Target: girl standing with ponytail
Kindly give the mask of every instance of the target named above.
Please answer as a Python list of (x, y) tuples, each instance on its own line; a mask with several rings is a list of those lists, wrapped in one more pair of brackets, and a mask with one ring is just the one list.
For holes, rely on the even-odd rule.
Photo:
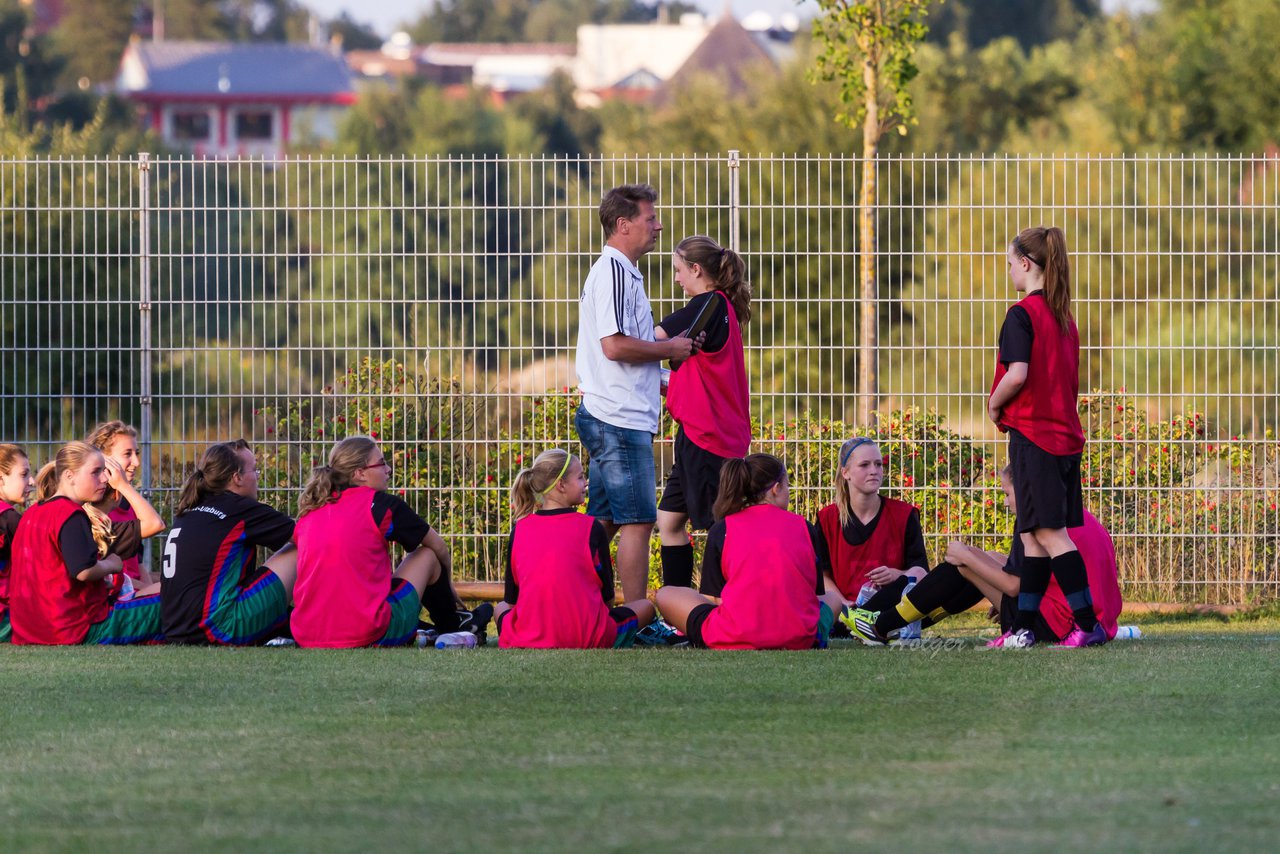
[(700, 234), (681, 240), (674, 252), (675, 280), (690, 299), (686, 306), (664, 319), (656, 328), (655, 336), (660, 340), (685, 333), (704, 310), (711, 312), (701, 350), (679, 365), (673, 365), (666, 398), (667, 408), (679, 426), (675, 439), (675, 459), (657, 508), (664, 585), (692, 586), (693, 550), (686, 527), (704, 531), (711, 528), (721, 469), (727, 459), (744, 457), (752, 439), (741, 325), (751, 318), (751, 288), (745, 277), (745, 261), (735, 252)]
[(633, 646), (636, 632), (654, 620), (655, 608), (647, 599), (630, 602), (610, 609), (614, 598), (614, 576), (609, 554), (609, 537), (599, 521), (576, 511), (586, 497), (586, 481), (581, 461), (561, 448), (540, 453), (531, 467), (518, 472), (511, 490), (512, 513), (515, 523), (508, 541), (504, 601), (494, 610), (501, 648), (621, 648)]
[[(426, 607), (439, 634), (452, 633), (463, 628), (450, 578), (451, 557), (444, 539), (401, 499), (387, 492), (392, 467), (375, 441), (367, 436), (352, 436), (338, 442), (330, 453), (328, 465), (316, 468), (303, 491), (295, 539), (298, 549), (298, 578), (291, 624), (294, 638), (302, 647), (344, 648), (405, 645), (415, 638), (420, 610)], [(399, 543), (408, 553), (393, 572), (389, 542)], [(482, 635), (487, 618), (473, 617), (475, 634)]]
[(24, 505), (35, 486), (35, 482), (28, 457), (20, 446), (5, 443), (0, 445), (0, 643), (8, 642), (11, 634), (9, 616), (8, 577), (13, 541), (20, 518), (17, 506)]
[(1091, 646), (1107, 642), (1107, 635), (1095, 616), (1086, 567), (1067, 529), (1083, 525), (1080, 461), (1085, 441), (1077, 409), (1079, 378), (1079, 335), (1071, 312), (1070, 269), (1064, 234), (1058, 227), (1025, 228), (1010, 244), (1007, 254), (1008, 273), (1015, 289), (1027, 295), (1008, 310), (1000, 335), (998, 359), (987, 408), (989, 417), (1008, 436), (1012, 487), (1018, 498), (1015, 530), (1025, 550), (1015, 620), (1001, 644), (1006, 648), (1031, 646), (1037, 641), (1033, 630), (1050, 578), (1055, 578), (1075, 616), (1076, 628), (1063, 642), (1068, 646)]
[(733, 649), (806, 649), (825, 645), (835, 614), (842, 605), (838, 591), (827, 592), (817, 558), (818, 533), (803, 518), (788, 511), (789, 489), (784, 463), (772, 455), (752, 454), (743, 459), (726, 460), (721, 474), (720, 486), (713, 511), (717, 519), (708, 534), (699, 592), (683, 587), (665, 586), (656, 593), (657, 605), (664, 618), (686, 634), (694, 647)]
[(37, 479), (38, 502), (23, 515), (13, 544), (10, 583), (12, 638), (14, 644), (58, 645), (143, 643), (161, 640), (159, 595), (138, 596), (126, 602), (111, 603), (106, 578), (122, 571), (122, 560), (116, 553), (101, 557), (83, 504), (101, 501), (108, 487), (107, 461), (98, 450), (83, 442), (73, 442), (58, 450), (54, 461), (45, 465)]
[[(166, 639), (173, 644), (254, 645), (273, 638), (284, 627), (297, 572), (297, 556), (290, 543), (294, 530), (294, 519), (258, 501), (258, 475), (255, 456), (248, 443), (242, 439), (211, 445), (184, 482), (163, 554), (161, 592)], [(257, 565), (257, 547), (277, 550), (262, 566)]]

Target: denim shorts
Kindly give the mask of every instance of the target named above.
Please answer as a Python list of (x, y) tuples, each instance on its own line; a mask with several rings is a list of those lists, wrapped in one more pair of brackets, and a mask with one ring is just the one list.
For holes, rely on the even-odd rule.
[(600, 421), (580, 405), (575, 416), (575, 428), (589, 458), (589, 479), (587, 512), (598, 519), (619, 525), (656, 522), (656, 471), (653, 450), (653, 434), (647, 431), (619, 427)]

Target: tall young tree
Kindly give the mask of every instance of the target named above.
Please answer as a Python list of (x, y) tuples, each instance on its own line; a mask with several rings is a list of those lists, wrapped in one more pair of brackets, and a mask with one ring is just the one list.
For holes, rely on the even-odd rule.
[(903, 135), (915, 120), (909, 84), (918, 72), (913, 60), (915, 50), (928, 32), (923, 20), (933, 0), (817, 0), (823, 12), (814, 22), (813, 31), (821, 46), (813, 77), (818, 80), (833, 81), (839, 85), (840, 105), (833, 118), (852, 129), (861, 127), (863, 139), (859, 204), (860, 312), (858, 383), (858, 421), (869, 425), (878, 397), (876, 354), (878, 342), (877, 231), (877, 157), (881, 138), (892, 129)]

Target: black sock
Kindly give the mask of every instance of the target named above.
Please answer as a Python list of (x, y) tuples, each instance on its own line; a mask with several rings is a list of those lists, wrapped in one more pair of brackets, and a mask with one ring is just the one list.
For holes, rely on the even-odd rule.
[(1084, 631), (1093, 631), (1097, 622), (1088, 581), (1087, 570), (1078, 551), (1074, 550), (1060, 555), (1051, 560), (1051, 570), (1072, 610), (1076, 624)]
[[(890, 608), (882, 611), (875, 628), (883, 634), (901, 627), (920, 618), (923, 626), (932, 625), (947, 616), (963, 612), (981, 600), (982, 595), (978, 589), (962, 575), (956, 566), (944, 562), (936, 567), (915, 585), (905, 598), (909, 600), (908, 608)], [(912, 621), (905, 618), (909, 615), (913, 616)], [(923, 617), (913, 617), (917, 612)]]
[(1047, 555), (1042, 557), (1024, 557), (1020, 570), (1020, 582), (1017, 614), (1013, 626), (1014, 630), (1033, 628), (1040, 612), (1040, 605), (1052, 575), (1051, 562)]
[(677, 546), (661, 546), (662, 579), (664, 585), (669, 586), (692, 587), (694, 556), (693, 546), (689, 544)]
[(456, 607), (456, 602), (450, 582), (448, 574), (442, 572), (439, 578), (422, 592), (421, 605), (428, 611), (435, 629), (442, 634), (460, 630), (459, 616)]

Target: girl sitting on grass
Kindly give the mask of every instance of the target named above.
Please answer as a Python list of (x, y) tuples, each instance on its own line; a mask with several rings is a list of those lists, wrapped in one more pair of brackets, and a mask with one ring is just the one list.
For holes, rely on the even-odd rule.
[(839, 591), (846, 607), (855, 602), (862, 587), (869, 581), (877, 588), (877, 593), (861, 606), (870, 610), (890, 607), (899, 600), (907, 584), (925, 577), (928, 560), (918, 510), (907, 502), (881, 496), (879, 491), (884, 481), (884, 458), (875, 441), (867, 437), (854, 437), (844, 442), (839, 450), (834, 502), (820, 509), (817, 519), (831, 571), (825, 582)]
[(20, 446), (0, 443), (0, 644), (10, 640), (9, 602), (8, 589), (9, 569), (13, 540), (20, 518), (17, 506), (24, 505), (35, 486), (28, 457)]
[(686, 634), (694, 647), (730, 649), (806, 649), (825, 645), (833, 620), (842, 603), (838, 590), (827, 591), (817, 558), (817, 533), (801, 516), (788, 512), (789, 490), (785, 466), (778, 458), (765, 454), (752, 454), (743, 459), (728, 460), (723, 467), (714, 512), (717, 520), (708, 533), (699, 592), (685, 587), (663, 586), (656, 595), (658, 609), (667, 621)]
[[(114, 462), (121, 471), (125, 482), (132, 485), (141, 460), (137, 443), (137, 430), (117, 419), (97, 425), (85, 441), (102, 452), (109, 465)], [(102, 507), (111, 522), (140, 522), (139, 537), (144, 540), (163, 531), (167, 525), (151, 505), (132, 487), (127, 494), (120, 486), (120, 478), (113, 476)], [(149, 571), (140, 565), (138, 556), (141, 552), (141, 542), (136, 550), (129, 547), (127, 555), (122, 552), (124, 571), (112, 581), (116, 594), (120, 594), (125, 576), (131, 579), (130, 585), (136, 588), (148, 588), (161, 579), (152, 577)]]
[(112, 603), (105, 578), (122, 570), (122, 558), (114, 553), (101, 558), (83, 504), (102, 500), (107, 490), (108, 475), (105, 459), (98, 450), (82, 442), (71, 442), (58, 451), (53, 462), (46, 464), (37, 478), (38, 502), (23, 515), (13, 546), (9, 587), (13, 644), (65, 645), (86, 644), (127, 644), (161, 640), (160, 601), (159, 595), (140, 595), (126, 601)]
[[(437, 631), (443, 634), (463, 628), (449, 576), (451, 558), (445, 540), (401, 499), (388, 493), (391, 466), (373, 438), (356, 436), (341, 440), (332, 448), (327, 465), (317, 467), (303, 490), (294, 537), (298, 552), (298, 571), (291, 622), (293, 637), (300, 646), (338, 648), (405, 645), (415, 638), (421, 606), (428, 610)], [(388, 541), (399, 543), (408, 553), (393, 573)], [(477, 623), (476, 634), (482, 634), (484, 620)]]
[[(127, 571), (131, 563), (137, 568), (145, 537), (164, 530), (164, 521), (155, 509), (131, 484), (125, 469), (119, 462), (109, 456), (105, 458), (108, 488), (100, 502), (84, 504), (84, 508), (90, 520), (91, 532), (98, 547), (99, 558), (116, 553), (122, 560), (122, 572), (112, 575), (107, 581), (112, 600), (132, 598), (135, 594), (148, 595), (160, 593), (160, 583), (154, 582), (136, 587)], [(150, 572), (135, 577), (151, 579)], [(121, 512), (120, 507), (128, 507), (128, 513)]]
[(586, 480), (580, 460), (563, 449), (552, 449), (539, 454), (531, 467), (518, 472), (511, 490), (512, 514), (515, 522), (507, 544), (504, 601), (494, 610), (501, 648), (621, 648), (633, 646), (636, 632), (653, 621), (656, 609), (646, 598), (611, 608), (615, 595), (608, 536), (600, 521), (576, 511), (586, 496)]

